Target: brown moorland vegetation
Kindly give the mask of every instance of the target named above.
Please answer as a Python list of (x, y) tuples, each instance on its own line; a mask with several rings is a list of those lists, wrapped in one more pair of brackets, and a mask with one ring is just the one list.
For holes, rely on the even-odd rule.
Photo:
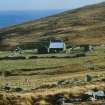
[(26, 42), (33, 42), (46, 39), (49, 38), (56, 37), (54, 38), (63, 39), (69, 46), (71, 43), (76, 44), (101, 44), (105, 43), (105, 12), (104, 14), (105, 8), (105, 4), (103, 1), (103, 3), (85, 7), (73, 10), (63, 12), (63, 13), (52, 16), (29, 22), (27, 22), (23, 24), (16, 25), (8, 28), (2, 29), (0, 31), (0, 39), (2, 44), (1, 49), (3, 48), (8, 49), (12, 46)]

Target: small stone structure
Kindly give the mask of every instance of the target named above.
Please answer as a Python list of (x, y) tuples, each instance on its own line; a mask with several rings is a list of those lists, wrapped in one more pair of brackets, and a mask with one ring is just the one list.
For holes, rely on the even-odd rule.
[(87, 74), (86, 73), (85, 80), (87, 82), (93, 81), (92, 80), (92, 79), (91, 75)]

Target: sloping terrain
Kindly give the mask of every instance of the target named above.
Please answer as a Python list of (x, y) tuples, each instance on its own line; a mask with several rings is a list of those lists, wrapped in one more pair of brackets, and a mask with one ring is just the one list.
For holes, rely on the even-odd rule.
[[(59, 99), (59, 95), (69, 99), (72, 99), (72, 97), (81, 97), (83, 100), (83, 94), (89, 90), (94, 90), (92, 89), (99, 90), (104, 90), (105, 92), (105, 48), (101, 47), (97, 47), (94, 51), (90, 52), (87, 56), (83, 57), (71, 58), (49, 58), (51, 59), (46, 58), (42, 59), (34, 58), (36, 59), (16, 60), (0, 60), (0, 105), (62, 105), (57, 103)], [(102, 102), (105, 102), (105, 99), (102, 100), (98, 99), (100, 100), (92, 101), (85, 101), (77, 103), (78, 102), (72, 104), (74, 105), (101, 105)], [(87, 81), (86, 79), (87, 75), (90, 76), (91, 80)], [(8, 84), (9, 89), (8, 91), (6, 87), (7, 85), (5, 84)], [(0, 52), (0, 56), (5, 52), (3, 51), (4, 52)], [(19, 91), (16, 89), (19, 88), (23, 90)], [(3, 55), (2, 56), (6, 56), (6, 53)], [(11, 52), (7, 52), (8, 55)]]
[[(1, 39), (0, 37), (0, 39), (1, 45), (5, 45), (5, 48), (9, 48), (6, 45), (14, 46), (15, 45), (20, 44), (24, 42), (33, 42), (41, 40), (55, 37), (55, 38), (62, 39), (67, 43), (69, 44), (73, 43), (80, 44), (90, 44), (88, 43), (95, 44), (101, 44), (105, 43), (105, 4), (104, 2), (99, 4), (88, 6), (81, 8), (69, 11), (64, 12), (60, 14), (44, 18), (34, 21), (29, 22), (22, 24), (13, 26), (5, 29), (1, 29), (0, 32)], [(4, 46), (3, 47), (4, 49)]]

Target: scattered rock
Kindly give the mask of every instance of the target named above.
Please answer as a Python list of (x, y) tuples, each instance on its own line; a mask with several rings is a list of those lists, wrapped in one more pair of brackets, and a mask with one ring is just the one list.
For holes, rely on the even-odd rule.
[(57, 84), (60, 85), (65, 85), (70, 83), (70, 81), (68, 80), (60, 80), (60, 82), (59, 80)]
[(82, 81), (80, 80), (74, 79), (72, 80), (61, 80), (56, 83), (59, 85), (67, 85), (72, 84), (77, 85)]
[(105, 94), (104, 91), (98, 90), (91, 90), (85, 93), (87, 96), (88, 94), (90, 101), (92, 98), (97, 99), (104, 99), (105, 98)]

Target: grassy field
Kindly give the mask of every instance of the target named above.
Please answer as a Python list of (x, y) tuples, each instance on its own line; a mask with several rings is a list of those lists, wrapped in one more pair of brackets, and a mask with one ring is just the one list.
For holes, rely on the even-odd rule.
[[(82, 57), (68, 58), (38, 58), (34, 59), (14, 60), (0, 60), (0, 85), (1, 87), (7, 84), (12, 87), (20, 87), (24, 89), (24, 90), (28, 92), (29, 91), (33, 93), (35, 93), (35, 95), (40, 95), (45, 96), (45, 95), (61, 93), (68, 94), (66, 95), (73, 93), (71, 94), (77, 95), (83, 93), (83, 92), (96, 87), (103, 90), (105, 89), (104, 82), (101, 80), (105, 79), (105, 48), (103, 47), (97, 47), (94, 51), (90, 52), (87, 53), (86, 56)], [(64, 80), (71, 80), (75, 82), (69, 84), (59, 85), (58, 82)], [(91, 75), (92, 79), (92, 81), (90, 82), (86, 82), (85, 79), (86, 74), (87, 74)], [(12, 52), (0, 52), (0, 55), (1, 57), (9, 55)], [(23, 53), (22, 56), (31, 56), (34, 54), (27, 54)], [(39, 56), (45, 56), (43, 55), (36, 55)], [(41, 105), (43, 104), (38, 104)]]
[[(49, 78), (49, 82), (51, 81), (49, 77), (51, 77), (51, 78), (53, 82), (53, 79), (57, 81), (57, 78), (66, 78), (71, 77), (71, 74), (76, 75), (78, 75), (82, 72), (84, 74), (86, 73), (98, 71), (100, 69), (103, 73), (105, 66), (105, 53), (104, 55), (105, 49), (100, 48), (95, 51), (88, 53), (87, 56), (83, 57), (73, 58), (40, 58), (34, 59), (16, 60), (0, 60), (0, 72), (5, 71), (9, 72), (9, 76), (5, 77), (5, 78), (9, 79), (10, 78), (15, 78), (10, 80), (12, 81), (16, 78), (24, 77), (23, 78), (26, 76), (26, 78), (35, 78), (32, 80), (36, 80), (37, 82), (37, 77), (40, 82), (42, 78), (42, 80), (48, 80), (45, 78)], [(0, 52), (0, 56), (10, 55), (10, 52)], [(41, 84), (43, 83), (38, 83)], [(15, 79), (17, 80), (19, 79)]]

